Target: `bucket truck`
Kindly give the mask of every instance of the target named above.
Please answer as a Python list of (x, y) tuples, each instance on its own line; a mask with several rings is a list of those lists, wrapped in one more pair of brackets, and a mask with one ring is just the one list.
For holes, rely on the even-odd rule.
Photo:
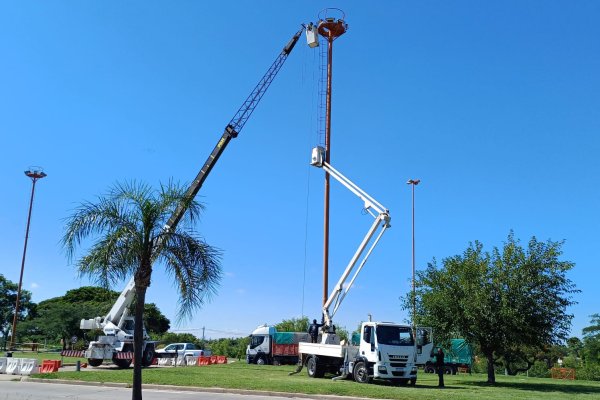
[[(340, 343), (333, 324), (333, 318), (374, 248), (390, 224), (389, 211), (355, 184), (325, 161), (325, 150), (321, 147), (313, 148), (311, 164), (323, 169), (362, 200), (366, 211), (375, 219), (322, 308), (324, 324), (321, 330), (321, 340), (317, 343), (299, 342), (300, 359), (297, 373), (306, 365), (309, 377), (323, 377), (327, 371), (338, 375), (335, 379), (351, 377), (358, 383), (369, 383), (373, 378), (387, 380), (397, 384), (416, 383), (417, 375), (415, 344), (411, 326), (386, 322), (376, 322), (370, 321), (362, 323), (358, 344)], [(353, 272), (351, 279), (345, 283)]]
[[(129, 367), (133, 358), (133, 332), (134, 318), (129, 316), (127, 311), (133, 300), (135, 292), (135, 283), (132, 277), (109, 313), (103, 318), (98, 317), (81, 321), (80, 328), (84, 330), (100, 329), (105, 333), (95, 341), (91, 342), (84, 354), (91, 366), (100, 366), (104, 360), (112, 360), (118, 367), (125, 368)], [(171, 216), (164, 227), (165, 231), (174, 230), (187, 210), (187, 205), (196, 195), (214, 166), (231, 140), (237, 137), (295, 46), (306, 26), (302, 25), (281, 51), (275, 60), (227, 125), (222, 135), (204, 164), (185, 194), (185, 201), (181, 202)], [(143, 362), (145, 366), (150, 365), (155, 355), (155, 342), (149, 341), (148, 335), (144, 331)]]

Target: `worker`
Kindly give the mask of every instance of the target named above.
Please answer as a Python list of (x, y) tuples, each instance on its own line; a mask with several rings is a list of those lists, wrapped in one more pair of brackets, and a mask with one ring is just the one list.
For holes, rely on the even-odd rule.
[(308, 332), (311, 338), (311, 342), (313, 343), (317, 343), (317, 340), (319, 331), (319, 327), (323, 326), (323, 324), (318, 324), (316, 318), (315, 320), (314, 318), (312, 323), (309, 327)]
[(435, 361), (436, 371), (438, 375), (438, 387), (443, 388), (444, 386), (444, 361), (445, 355), (441, 347), (438, 347), (438, 351), (435, 355), (436, 360)]

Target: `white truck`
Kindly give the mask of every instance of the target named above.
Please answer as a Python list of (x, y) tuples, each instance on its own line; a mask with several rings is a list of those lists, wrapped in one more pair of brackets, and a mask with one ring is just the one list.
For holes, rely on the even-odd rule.
[(250, 342), (246, 350), (246, 362), (261, 365), (270, 364), (268, 365), (295, 364), (299, 361), (298, 344), (302, 341), (310, 341), (310, 337), (308, 333), (300, 332), (277, 332), (275, 327), (264, 324), (256, 328), (250, 336)]
[[(384, 379), (397, 384), (417, 384), (416, 349), (412, 328), (408, 325), (401, 325), (389, 322), (362, 322), (359, 343), (341, 343), (335, 331), (332, 319), (349, 290), (353, 287), (353, 283), (365, 264), (369, 256), (387, 228), (389, 228), (391, 219), (388, 210), (325, 161), (325, 150), (320, 147), (313, 149), (311, 165), (322, 168), (334, 178), (363, 200), (365, 209), (375, 220), (329, 296), (322, 309), (324, 320), (319, 343), (299, 343), (300, 358), (298, 372), (306, 365), (309, 377), (323, 377), (326, 372), (341, 374), (333, 379), (341, 379), (352, 376), (356, 382), (367, 383), (374, 379)], [(358, 264), (350, 281), (345, 283)], [(379, 228), (379, 233), (375, 235)]]
[[(100, 366), (105, 360), (113, 363), (120, 368), (128, 368), (131, 364), (133, 359), (134, 327), (134, 317), (129, 315), (129, 308), (133, 301), (135, 293), (134, 280), (132, 277), (107, 315), (102, 318), (84, 319), (80, 321), (80, 330), (102, 330), (104, 335), (99, 336), (97, 340), (90, 342), (89, 346), (84, 355), (90, 366)], [(143, 337), (144, 335), (142, 366), (150, 366), (155, 356), (155, 346), (157, 342), (151, 341), (144, 328)]]

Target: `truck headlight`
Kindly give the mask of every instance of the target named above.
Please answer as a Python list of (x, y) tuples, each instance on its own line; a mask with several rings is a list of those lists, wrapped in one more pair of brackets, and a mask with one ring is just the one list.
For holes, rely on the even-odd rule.
[(387, 370), (385, 366), (379, 366), (378, 369), (379, 373), (383, 374), (387, 374)]

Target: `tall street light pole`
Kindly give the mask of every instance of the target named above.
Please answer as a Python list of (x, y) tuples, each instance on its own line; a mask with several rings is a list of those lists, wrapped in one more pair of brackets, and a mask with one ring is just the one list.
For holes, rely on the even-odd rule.
[(416, 326), (415, 322), (416, 314), (416, 299), (415, 276), (415, 186), (420, 183), (420, 179), (411, 179), (406, 182), (412, 186), (412, 314), (413, 312), (412, 319), (413, 334), (416, 341)]
[(25, 171), (25, 175), (29, 177), (32, 181), (32, 188), (29, 207), (25, 238), (20, 274), (15, 307), (15, 311), (12, 325), (11, 338), (9, 349), (9, 351), (14, 348), (16, 332), (16, 328), (18, 316), (20, 299), (26, 255), (28, 240), (31, 217), (35, 188), (37, 180), (41, 179), (47, 176), (40, 167), (30, 167), (30, 170)]

